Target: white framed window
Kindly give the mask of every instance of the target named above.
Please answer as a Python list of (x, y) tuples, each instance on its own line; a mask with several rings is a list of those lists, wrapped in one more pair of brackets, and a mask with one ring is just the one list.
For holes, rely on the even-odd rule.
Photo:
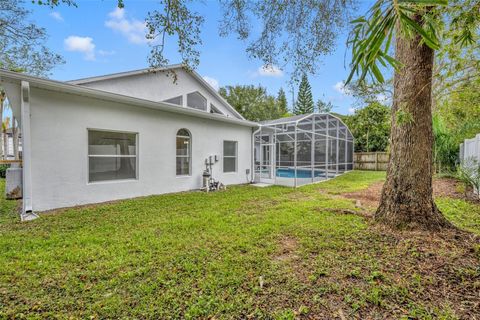
[(176, 96), (178, 97), (174, 97), (163, 101), (165, 102), (177, 105), (182, 106), (183, 102), (183, 96)]
[(137, 145), (138, 133), (109, 131), (93, 129), (88, 129), (88, 181), (93, 182), (117, 180), (137, 179), (138, 155)]
[(223, 144), (223, 171), (224, 173), (235, 172), (237, 171), (237, 141), (224, 141)]
[(187, 106), (195, 109), (207, 111), (207, 99), (201, 94), (197, 91), (187, 94)]
[(210, 104), (210, 113), (214, 114), (218, 114), (223, 115), (225, 114), (222, 112), (216, 107), (212, 104)]
[(176, 135), (176, 176), (187, 176), (191, 175), (191, 136), (190, 132), (186, 129), (179, 129)]

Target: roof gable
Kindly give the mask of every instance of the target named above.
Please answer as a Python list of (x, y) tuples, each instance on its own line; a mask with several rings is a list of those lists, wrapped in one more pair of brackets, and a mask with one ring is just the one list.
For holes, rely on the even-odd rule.
[(108, 75), (69, 81), (69, 83), (134, 97), (157, 102), (166, 102), (181, 103), (180, 107), (187, 107), (192, 106), (191, 100), (195, 97), (194, 92), (205, 98), (205, 108), (200, 108), (207, 112), (218, 113), (239, 119), (244, 119), (240, 114), (219, 95), (217, 91), (208, 84), (199, 74), (194, 71), (187, 71), (180, 65), (175, 65), (166, 68), (158, 69), (144, 69)]

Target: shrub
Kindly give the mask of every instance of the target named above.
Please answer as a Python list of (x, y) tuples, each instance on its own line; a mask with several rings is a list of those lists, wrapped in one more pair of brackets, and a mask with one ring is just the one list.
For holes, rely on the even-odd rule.
[(0, 167), (0, 178), (5, 178), (6, 176), (6, 171), (9, 167), (9, 165), (5, 164), (1, 164)]
[(474, 190), (475, 195), (480, 198), (480, 164), (476, 159), (472, 158), (466, 158), (457, 168), (457, 178), (463, 182), (464, 182), (466, 186), (472, 186)]

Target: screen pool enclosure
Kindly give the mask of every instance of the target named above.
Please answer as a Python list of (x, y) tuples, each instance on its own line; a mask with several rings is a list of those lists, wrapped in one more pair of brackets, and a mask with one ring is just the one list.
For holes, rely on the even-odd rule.
[(260, 127), (254, 134), (255, 182), (284, 185), (294, 187), (329, 179), (353, 169), (353, 157), (354, 139), (348, 127), (338, 118), (330, 114), (314, 114), (300, 115), (262, 122)]

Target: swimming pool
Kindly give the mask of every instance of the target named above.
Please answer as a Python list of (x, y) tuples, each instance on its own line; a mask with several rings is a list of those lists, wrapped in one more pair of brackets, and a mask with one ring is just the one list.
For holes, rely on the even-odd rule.
[[(291, 168), (280, 168), (276, 169), (276, 175), (277, 177), (290, 178), (295, 178), (295, 169)], [(312, 170), (310, 169), (298, 169), (297, 167), (297, 178), (311, 178), (312, 176)], [(314, 177), (325, 177), (325, 171), (319, 170), (315, 170), (314, 173)]]

